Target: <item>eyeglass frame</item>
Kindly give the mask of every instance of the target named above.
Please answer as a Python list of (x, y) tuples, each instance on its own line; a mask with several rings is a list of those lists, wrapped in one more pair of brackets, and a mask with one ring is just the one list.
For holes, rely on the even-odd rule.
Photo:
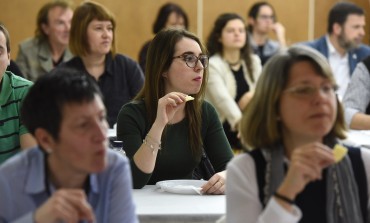
[[(202, 65), (204, 69), (208, 67), (209, 65), (209, 56), (206, 54), (201, 54), (198, 56), (197, 56), (194, 54), (188, 53), (184, 53), (184, 54), (177, 56), (172, 57), (172, 59), (181, 58), (189, 68), (195, 68), (197, 65), (199, 60)], [(197, 58), (197, 59), (193, 67), (188, 64), (188, 61), (185, 60), (185, 56), (193, 56)], [(200, 59), (202, 58), (200, 57), (206, 57), (207, 59), (207, 64), (206, 66), (202, 63)]]
[(258, 14), (257, 19), (265, 20), (263, 21), (268, 20), (276, 21), (276, 19), (275, 15), (270, 15), (272, 16), (268, 15), (259, 15)]
[[(321, 92), (328, 96), (331, 94), (334, 96), (339, 87), (336, 84), (325, 84), (321, 86), (317, 87), (317, 86), (305, 84), (306, 85), (291, 86), (293, 87), (288, 88), (283, 90), (283, 93), (291, 93), (299, 97), (306, 98), (310, 98), (314, 96), (317, 92)], [(304, 90), (304, 88), (307, 90), (309, 90), (309, 92), (300, 92), (299, 94), (299, 90)], [(329, 87), (330, 88), (324, 89), (327, 87)], [(330, 85), (330, 87), (329, 86), (327, 85)]]

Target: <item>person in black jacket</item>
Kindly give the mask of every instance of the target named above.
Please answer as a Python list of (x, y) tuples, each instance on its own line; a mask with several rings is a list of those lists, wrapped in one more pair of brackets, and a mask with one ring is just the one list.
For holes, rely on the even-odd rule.
[(116, 122), (118, 113), (122, 106), (133, 98), (139, 91), (143, 85), (144, 81), (144, 76), (138, 64), (129, 57), (115, 53), (115, 38), (114, 38), (116, 23), (112, 13), (102, 5), (92, 2), (86, 2), (76, 8), (72, 21), (70, 37), (70, 48), (72, 52), (76, 56), (64, 64), (65, 66), (84, 71), (85, 73), (94, 77), (103, 93), (104, 103), (107, 109), (107, 120), (111, 129)]

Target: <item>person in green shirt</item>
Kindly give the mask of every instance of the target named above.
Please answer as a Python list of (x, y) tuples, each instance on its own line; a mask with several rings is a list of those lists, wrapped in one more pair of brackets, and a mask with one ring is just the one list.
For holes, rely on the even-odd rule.
[(9, 34), (4, 25), (0, 25), (0, 164), (21, 150), (27, 148), (35, 146), (36, 142), (26, 128), (25, 128), (20, 120), (20, 106), (32, 83), (32, 82), (15, 75), (12, 73), (6, 70), (10, 62), (10, 39)]
[(216, 172), (202, 187), (202, 192), (210, 194), (224, 194), (226, 175), (225, 169), (227, 164), (233, 157), (232, 151), (215, 110), (212, 105), (203, 100), (208, 72), (208, 58), (205, 48), (197, 37), (188, 31), (176, 29), (167, 29), (159, 32), (152, 41), (148, 51), (144, 86), (133, 101), (123, 106), (118, 116), (117, 129), (117, 138), (123, 141), (126, 153), (131, 162), (132, 175), (135, 188), (141, 188), (147, 184), (154, 184), (161, 180), (184, 179), (191, 179), (194, 170), (200, 161), (203, 148)]

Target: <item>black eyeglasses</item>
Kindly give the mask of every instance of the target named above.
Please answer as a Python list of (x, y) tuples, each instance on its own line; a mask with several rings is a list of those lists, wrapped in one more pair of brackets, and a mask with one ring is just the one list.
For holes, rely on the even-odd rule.
[(198, 58), (196, 55), (192, 54), (184, 54), (182, 55), (173, 57), (173, 59), (178, 58), (179, 58), (183, 59), (188, 67), (193, 68), (197, 66), (198, 60), (200, 61), (204, 69), (208, 67), (209, 57), (206, 55), (200, 55)]

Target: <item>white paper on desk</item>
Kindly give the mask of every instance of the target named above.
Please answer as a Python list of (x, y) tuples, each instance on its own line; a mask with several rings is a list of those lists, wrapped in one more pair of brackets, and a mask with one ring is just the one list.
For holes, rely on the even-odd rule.
[(347, 139), (343, 141), (343, 143), (352, 146), (364, 146), (369, 147), (370, 145), (370, 131), (360, 131), (352, 130), (347, 133)]
[(202, 186), (207, 182), (203, 180), (168, 180), (166, 181), (160, 181), (156, 183), (156, 186), (167, 192), (179, 194), (197, 194), (201, 195), (201, 186)]

